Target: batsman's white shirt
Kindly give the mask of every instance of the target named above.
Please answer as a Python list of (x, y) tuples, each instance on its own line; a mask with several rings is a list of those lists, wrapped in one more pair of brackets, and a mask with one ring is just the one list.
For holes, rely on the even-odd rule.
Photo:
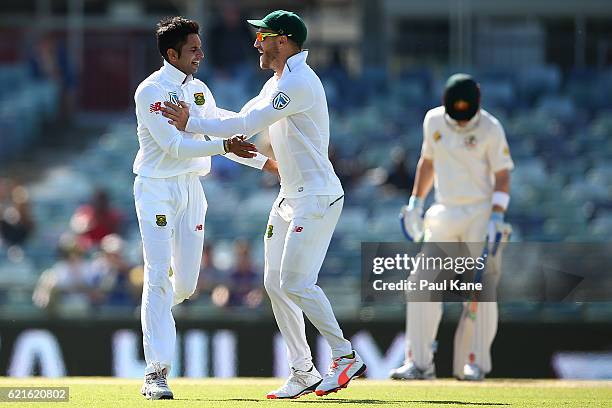
[[(511, 170), (514, 166), (503, 129), (499, 121), (483, 109), (465, 127), (458, 127), (445, 113), (444, 107), (437, 107), (427, 112), (423, 125), (422, 157), (433, 161), (436, 203), (428, 209), (425, 215), (425, 242), (463, 242), (474, 243), (484, 241), (491, 210), (491, 200), (494, 188), (494, 173), (506, 169)], [(481, 302), (472, 321), (468, 303), (464, 304), (463, 314), (455, 334), (453, 372), (454, 376), (463, 379), (463, 367), (467, 362), (475, 364), (486, 374), (492, 369), (490, 348), (497, 329), (497, 304), (493, 302)], [(442, 313), (442, 304), (438, 302), (408, 302), (407, 307), (406, 334), (406, 362), (414, 362), (421, 370), (432, 364), (434, 350), (433, 346)], [(500, 271), (500, 258), (496, 257), (489, 260), (484, 279), (485, 285), (496, 285)], [(471, 336), (467, 323), (473, 323), (475, 335)], [(473, 257), (481, 255), (479, 251)]]
[(463, 128), (453, 126), (450, 119), (446, 116), (444, 107), (440, 106), (431, 110), (426, 114), (423, 125), (423, 134), (422, 157), (433, 160), (433, 164), (435, 173), (434, 180), (436, 203), (447, 205), (459, 205), (479, 203), (485, 201), (490, 202), (494, 187), (494, 173), (504, 169), (510, 170), (514, 167), (503, 128), (499, 121), (483, 109)]
[(278, 163), (281, 182), (280, 197), (295, 198), (311, 195), (343, 195), (343, 188), (328, 158), (329, 132), (329, 118), (325, 92), (320, 79), (306, 62), (308, 51), (302, 51), (287, 60), (286, 65), (280, 78), (273, 76), (267, 81), (259, 95), (250, 101), (243, 107), (238, 115), (215, 119), (206, 119), (190, 117), (186, 127), (187, 131), (219, 137), (226, 137), (236, 134), (242, 134), (249, 137), (261, 132), (269, 131), (270, 141)]

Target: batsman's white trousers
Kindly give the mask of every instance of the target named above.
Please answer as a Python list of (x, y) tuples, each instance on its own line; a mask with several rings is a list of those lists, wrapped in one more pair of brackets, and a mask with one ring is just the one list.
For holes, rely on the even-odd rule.
[(342, 210), (343, 198), (336, 196), (307, 196), (302, 198), (292, 199), (277, 198), (270, 213), (267, 230), (264, 236), (265, 258), (264, 285), (270, 298), (275, 318), (288, 350), (288, 360), (292, 368), (303, 370), (310, 369), (312, 362), (312, 355), (306, 340), (304, 318), (303, 313), (307, 317), (329, 343), (333, 358), (352, 353), (351, 343), (345, 339), (336, 319), (329, 301), (321, 289), (316, 284), (319, 272), (331, 240), (332, 235)]
[(175, 350), (176, 330), (171, 308), (189, 297), (195, 290), (200, 267), (204, 237), (204, 225), (207, 203), (199, 177), (193, 173), (160, 179), (137, 176), (134, 183), (134, 198), (143, 245), (144, 267), (144, 280), (141, 310), (141, 319), (145, 360), (147, 364), (145, 374), (155, 371), (153, 363), (158, 363), (169, 371)]
[[(454, 206), (436, 204), (429, 208), (425, 215), (425, 242), (464, 242), (473, 243), (484, 242), (479, 252), (483, 250), (491, 208), (490, 201), (477, 204)], [(463, 377), (463, 366), (469, 362), (475, 364), (486, 373), (490, 372), (492, 366), (490, 352), (490, 348), (497, 330), (498, 313), (497, 302), (479, 302), (475, 320), (470, 323), (468, 315), (468, 303), (466, 302), (455, 334), (453, 372), (456, 377)], [(406, 332), (406, 362), (413, 362), (418, 367), (424, 369), (433, 363), (434, 344), (442, 314), (442, 302), (408, 302), (407, 307)], [(483, 280), (484, 285), (497, 285), (500, 274), (500, 256), (489, 258)], [(481, 253), (471, 255), (477, 258)]]

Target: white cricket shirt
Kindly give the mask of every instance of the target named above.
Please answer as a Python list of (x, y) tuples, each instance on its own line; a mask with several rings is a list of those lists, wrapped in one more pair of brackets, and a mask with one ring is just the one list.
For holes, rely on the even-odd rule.
[(494, 190), (494, 173), (504, 169), (510, 170), (514, 167), (503, 128), (499, 121), (483, 109), (463, 128), (454, 125), (452, 121), (445, 113), (444, 107), (440, 106), (431, 110), (426, 114), (423, 125), (423, 134), (422, 157), (432, 160), (435, 173), (434, 182), (436, 202), (447, 205), (460, 205), (478, 203), (484, 201), (490, 201)]
[[(161, 108), (165, 100), (178, 104), (178, 100), (185, 101), (189, 106), (190, 117), (220, 117), (234, 113), (218, 108), (208, 87), (201, 81), (185, 74), (164, 60), (163, 67), (146, 78), (138, 87), (135, 94), (138, 139), (140, 147), (135, 159), (133, 167), (134, 174), (154, 178), (165, 178), (190, 173), (196, 173), (203, 176), (209, 173), (211, 164), (210, 156), (216, 154), (224, 154), (223, 141), (219, 139), (209, 140), (201, 133), (191, 133), (179, 131), (162, 116)], [(225, 157), (261, 170), (267, 158), (260, 154), (251, 159), (244, 159), (229, 153)]]
[(302, 51), (288, 59), (280, 79), (274, 76), (267, 81), (259, 95), (247, 103), (237, 115), (214, 119), (190, 117), (186, 127), (187, 131), (204, 133), (215, 137), (227, 137), (234, 134), (242, 134), (248, 137), (260, 132), (269, 132), (271, 144), (277, 160), (281, 182), (280, 196), (288, 198), (296, 198), (308, 195), (342, 195), (344, 191), (328, 157), (329, 135), (329, 118), (325, 91), (319, 78), (306, 62), (308, 51)]

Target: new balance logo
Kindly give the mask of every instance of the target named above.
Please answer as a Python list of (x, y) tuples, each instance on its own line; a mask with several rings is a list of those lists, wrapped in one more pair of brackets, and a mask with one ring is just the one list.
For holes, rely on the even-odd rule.
[(163, 103), (159, 102), (155, 102), (154, 104), (150, 104), (150, 113), (160, 114), (158, 113), (160, 112), (162, 107), (161, 104)]
[(196, 224), (195, 231), (203, 231), (203, 226), (202, 224), (198, 224), (197, 226)]
[(293, 232), (298, 233), (302, 232), (303, 231), (303, 227), (301, 226), (296, 226), (293, 231)]

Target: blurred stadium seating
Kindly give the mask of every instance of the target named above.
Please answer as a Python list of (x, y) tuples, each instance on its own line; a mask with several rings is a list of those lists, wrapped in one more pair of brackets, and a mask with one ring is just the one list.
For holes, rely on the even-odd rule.
[[(597, 72), (587, 76), (570, 73), (564, 75), (553, 66), (533, 66), (511, 74), (475, 73), (482, 80), (483, 106), (499, 117), (504, 125), (516, 166), (512, 180), (512, 201), (508, 218), (513, 223), (515, 241), (606, 241), (612, 234), (612, 137), (611, 101), (593, 97), (603, 87), (612, 84), (609, 73)], [(355, 89), (365, 84), (382, 83), (364, 90), (365, 97), (330, 100), (332, 144), (338, 161), (359, 157), (363, 166), (361, 177), (346, 186), (346, 204), (321, 275), (321, 282), (341, 313), (357, 309), (360, 271), (359, 249), (361, 241), (399, 241), (403, 239), (397, 221), (398, 208), (406, 201), (408, 191), (386, 189), (385, 182), (390, 166), (390, 152), (398, 145), (406, 150), (412, 172), (418, 157), (422, 137), (420, 126), (424, 112), (436, 104), (444, 78), (427, 70), (418, 70), (391, 78), (379, 72), (366, 71), (352, 82), (334, 85), (335, 76), (323, 74), (323, 80), (333, 90), (335, 85)], [(56, 243), (67, 229), (74, 210), (88, 199), (94, 188), (101, 187), (108, 191), (113, 202), (127, 217), (124, 230), (130, 259), (139, 263), (139, 236), (133, 207), (131, 166), (137, 147), (134, 117), (127, 117), (113, 124), (83, 152), (47, 170), (41, 179), (29, 185), (34, 218), (43, 224), (24, 248), (24, 256), (13, 259), (2, 252), (0, 259), (0, 309), (6, 313), (39, 313), (32, 305), (30, 294), (40, 272), (52, 265), (56, 257)], [(240, 236), (252, 241), (257, 266), (262, 264), (262, 236), (270, 206), (278, 188), (267, 184), (259, 172), (216, 157), (213, 161), (213, 173), (202, 181), (210, 204), (206, 223), (207, 241), (222, 249)], [(40, 137), (40, 122), (56, 114), (57, 90), (50, 83), (31, 83), (23, 66), (0, 66), (0, 82), (17, 84), (21, 92), (1, 93), (3, 134), (1, 154), (5, 157), (22, 149), (34, 138)], [(237, 90), (253, 88), (248, 79), (237, 77), (229, 93), (235, 99)], [(216, 93), (217, 78), (208, 77), (219, 106), (225, 106), (227, 92)], [(28, 114), (26, 120), (12, 116), (13, 108), (23, 108)], [(246, 101), (248, 96), (243, 90), (238, 99)], [(594, 103), (586, 107), (581, 98)]]

